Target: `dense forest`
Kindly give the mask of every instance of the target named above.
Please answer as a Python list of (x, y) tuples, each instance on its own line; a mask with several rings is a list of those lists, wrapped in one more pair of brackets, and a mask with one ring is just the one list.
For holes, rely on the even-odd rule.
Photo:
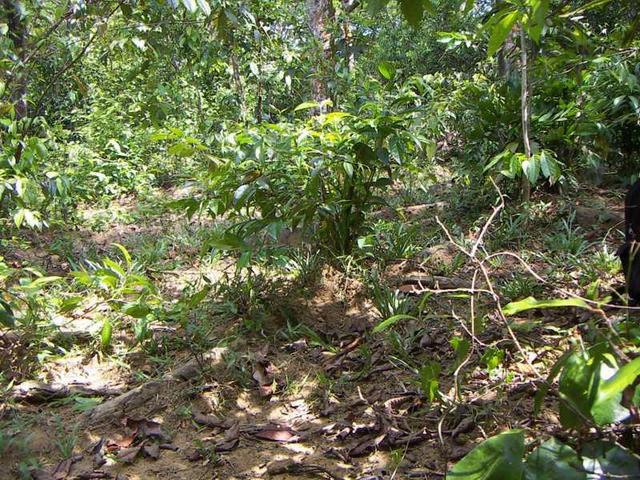
[(640, 111), (640, 2), (627, 0), (0, 0), (0, 479), (359, 479), (580, 480), (640, 478), (640, 256)]

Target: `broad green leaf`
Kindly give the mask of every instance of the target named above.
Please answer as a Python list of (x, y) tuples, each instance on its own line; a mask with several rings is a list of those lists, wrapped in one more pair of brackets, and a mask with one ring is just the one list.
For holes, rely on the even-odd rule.
[(205, 16), (209, 16), (211, 13), (211, 8), (207, 0), (197, 0), (200, 8), (205, 15)]
[(528, 160), (523, 161), (521, 167), (524, 174), (532, 185), (534, 185), (537, 183), (540, 173), (540, 163), (537, 157), (533, 156)]
[(459, 367), (466, 357), (469, 351), (471, 346), (470, 342), (466, 339), (459, 337), (455, 337), (450, 340), (450, 343), (456, 354), (455, 368)]
[(113, 245), (120, 250), (125, 260), (128, 267), (131, 267), (132, 263), (132, 259), (130, 254), (128, 251), (122, 244), (113, 242)]
[(597, 389), (596, 398), (591, 410), (592, 415), (597, 424), (602, 425), (610, 424), (620, 420), (626, 416), (627, 410), (620, 406), (623, 391), (634, 382), (640, 373), (640, 357), (624, 365), (610, 378), (600, 382)]
[(197, 11), (197, 6), (195, 0), (182, 0), (182, 2), (185, 7), (189, 12), (193, 13)]
[(466, 0), (464, 6), (464, 12), (467, 13), (474, 7), (475, 1), (476, 0)]
[(295, 107), (294, 112), (296, 112), (311, 109), (320, 107), (320, 104), (317, 102), (303, 102), (303, 103)]
[(62, 303), (60, 309), (60, 313), (65, 313), (69, 312), (73, 310), (83, 301), (84, 297), (80, 296), (74, 296), (65, 299)]
[(507, 316), (515, 315), (521, 312), (533, 309), (557, 308), (570, 307), (576, 307), (590, 309), (590, 307), (584, 300), (577, 298), (546, 300), (537, 300), (533, 297), (529, 297), (522, 300), (510, 303), (503, 307), (503, 313)]
[(592, 0), (586, 4), (576, 9), (564, 14), (558, 15), (562, 18), (572, 17), (580, 14), (588, 10), (600, 7), (605, 5), (611, 2), (613, 0)]
[(576, 452), (570, 447), (553, 438), (551, 438), (534, 450), (526, 459), (524, 480), (587, 480), (586, 473), (577, 470), (575, 467), (581, 467), (581, 462)]
[(349, 162), (343, 162), (343, 167), (346, 174), (349, 178), (352, 178), (354, 173), (354, 171), (353, 164)]
[(121, 279), (125, 277), (126, 276), (126, 272), (122, 267), (121, 265), (114, 261), (106, 257), (103, 261), (104, 266), (116, 274)]
[(447, 474), (446, 479), (483, 480), (521, 480), (524, 466), (522, 460), (524, 453), (524, 433), (520, 430), (511, 430), (488, 439), (477, 446), (453, 467)]
[(592, 382), (594, 373), (596, 366), (593, 361), (584, 352), (573, 352), (567, 360), (559, 379), (559, 390), (562, 395), (563, 400), (560, 404), (560, 421), (565, 428), (577, 428), (583, 425), (591, 416), (590, 410), (594, 399), (592, 388)]
[(10, 305), (6, 302), (0, 299), (0, 323), (6, 327), (11, 328), (15, 326), (15, 318), (12, 310)]
[(542, 384), (535, 396), (534, 405), (534, 414), (537, 415), (540, 411), (544, 399), (551, 385), (557, 376), (559, 375), (566, 364), (568, 359), (573, 355), (573, 351), (569, 350), (562, 355), (556, 362), (547, 376), (546, 382)]
[(530, 35), (535, 42), (539, 43), (549, 9), (550, 5), (550, 0), (531, 0), (531, 6), (533, 23), (530, 19), (528, 25), (528, 30)]
[(128, 315), (134, 318), (143, 318), (150, 313), (150, 309), (147, 305), (139, 303), (129, 303), (124, 306), (122, 310)]
[(21, 286), (25, 289), (33, 291), (39, 290), (45, 286), (58, 281), (62, 278), (58, 276), (49, 276), (47, 277), (41, 277), (37, 278), (29, 283)]
[(396, 72), (396, 70), (395, 66), (391, 63), (387, 61), (384, 61), (379, 64), (378, 65), (378, 70), (383, 77), (388, 80), (392, 80), (395, 76)]
[(250, 251), (244, 251), (240, 256), (237, 262), (237, 267), (240, 271), (241, 270), (248, 267), (251, 262), (252, 258), (252, 252)]
[(434, 402), (439, 397), (439, 379), (441, 371), (441, 365), (435, 361), (428, 361), (419, 371), (419, 375), (421, 387), (424, 393), (426, 393), (430, 402)]
[(494, 24), (491, 30), (491, 34), (488, 47), (488, 56), (493, 56), (504, 43), (511, 32), (515, 24), (521, 17), (521, 13), (517, 10), (508, 13), (500, 20)]
[(108, 349), (111, 344), (112, 336), (112, 324), (108, 319), (104, 319), (101, 331), (101, 346), (103, 350)]
[(399, 0), (402, 13), (409, 24), (414, 28), (418, 26), (422, 20), (424, 14), (426, 1), (425, 3), (423, 0)]
[(380, 12), (389, 2), (389, 0), (367, 0), (367, 4), (369, 12), (372, 14), (376, 14)]
[(587, 443), (582, 449), (580, 453), (583, 460), (583, 469), (588, 472), (598, 472), (589, 476), (589, 480), (594, 479), (635, 479), (640, 478), (640, 465), (636, 457), (614, 444), (603, 441), (595, 441)]
[(20, 228), (25, 218), (25, 209), (20, 209), (14, 214), (13, 219), (16, 226), (16, 227)]
[(402, 320), (418, 320), (414, 316), (403, 314), (399, 314), (388, 318), (377, 325), (373, 328), (373, 333), (378, 333), (383, 331), (389, 328), (394, 325), (398, 322)]

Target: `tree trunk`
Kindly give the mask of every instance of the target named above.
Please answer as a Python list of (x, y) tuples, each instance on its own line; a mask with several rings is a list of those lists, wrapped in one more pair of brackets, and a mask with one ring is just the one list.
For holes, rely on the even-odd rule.
[(344, 18), (342, 24), (343, 41), (344, 47), (345, 64), (349, 72), (355, 68), (355, 56), (353, 46), (352, 28), (348, 16), (355, 8), (359, 3), (352, 0), (342, 0)]
[[(334, 67), (334, 43), (331, 30), (332, 24), (335, 19), (335, 12), (332, 0), (307, 0), (307, 7), (308, 25), (315, 39), (321, 47), (321, 58), (313, 72), (312, 83), (312, 94), (313, 98), (316, 102), (321, 103), (330, 98), (328, 82), (333, 73)], [(320, 112), (326, 111), (326, 106), (320, 107)]]
[(240, 104), (241, 116), (242, 121), (246, 121), (247, 117), (247, 108), (245, 96), (244, 89), (237, 59), (235, 52), (235, 43), (234, 41), (230, 43), (230, 54), (229, 56), (232, 69), (232, 75), (236, 88), (236, 92), (238, 96)]
[(24, 61), (26, 53), (26, 46), (27, 32), (25, 19), (21, 16), (21, 10), (16, 0), (2, 0), (4, 12), (8, 28), (8, 35), (13, 44), (14, 50), (16, 57), (13, 77), (9, 79), (12, 85), (12, 98), (15, 111), (16, 119), (19, 120), (27, 116), (27, 84), (28, 78), (25, 69)]
[[(524, 28), (520, 25), (521, 61), (521, 83), (522, 87), (521, 94), (521, 103), (522, 131), (525, 155), (526, 161), (530, 162), (532, 157), (532, 152), (530, 138), (530, 130), (531, 108), (529, 80), (528, 47), (526, 32)], [(531, 193), (531, 184), (523, 169), (521, 187), (521, 198), (524, 203), (529, 202)]]

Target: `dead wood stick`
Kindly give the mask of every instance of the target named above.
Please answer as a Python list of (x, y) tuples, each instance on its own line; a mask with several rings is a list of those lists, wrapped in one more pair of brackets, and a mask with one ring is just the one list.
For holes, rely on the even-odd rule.
[(160, 393), (161, 389), (173, 383), (181, 383), (194, 377), (200, 373), (203, 367), (217, 367), (224, 366), (224, 356), (227, 348), (215, 348), (203, 355), (198, 359), (192, 359), (179, 368), (164, 375), (161, 379), (151, 380), (129, 391), (98, 405), (85, 413), (84, 418), (87, 423), (94, 424), (109, 419), (119, 418), (141, 407)]
[(99, 397), (109, 397), (118, 395), (123, 393), (123, 387), (94, 387), (88, 384), (74, 383), (66, 385), (54, 383), (50, 384), (34, 381), (27, 381), (13, 387), (9, 395), (12, 400), (22, 402), (38, 403), (56, 400), (72, 396)]

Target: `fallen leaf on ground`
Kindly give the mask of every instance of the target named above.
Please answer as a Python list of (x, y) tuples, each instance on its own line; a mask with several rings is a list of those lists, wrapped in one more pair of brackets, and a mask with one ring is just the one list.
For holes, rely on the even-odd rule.
[(215, 447), (215, 452), (223, 452), (232, 450), (236, 448), (239, 443), (240, 425), (241, 424), (237, 423), (226, 431), (223, 440), (217, 443)]
[(225, 428), (224, 422), (217, 417), (210, 415), (205, 415), (197, 411), (193, 411), (192, 416), (195, 422), (201, 425), (208, 426), (214, 428)]
[(117, 457), (118, 460), (124, 463), (133, 463), (137, 456), (140, 452), (143, 446), (134, 447), (123, 449), (118, 452)]
[(290, 428), (276, 425), (270, 425), (252, 433), (253, 436), (260, 439), (278, 442), (287, 443), (296, 442), (300, 440), (300, 436)]
[(156, 443), (152, 443), (154, 444), (145, 445), (143, 446), (143, 450), (144, 454), (151, 458), (155, 460), (159, 459), (160, 455), (160, 448), (158, 444)]

